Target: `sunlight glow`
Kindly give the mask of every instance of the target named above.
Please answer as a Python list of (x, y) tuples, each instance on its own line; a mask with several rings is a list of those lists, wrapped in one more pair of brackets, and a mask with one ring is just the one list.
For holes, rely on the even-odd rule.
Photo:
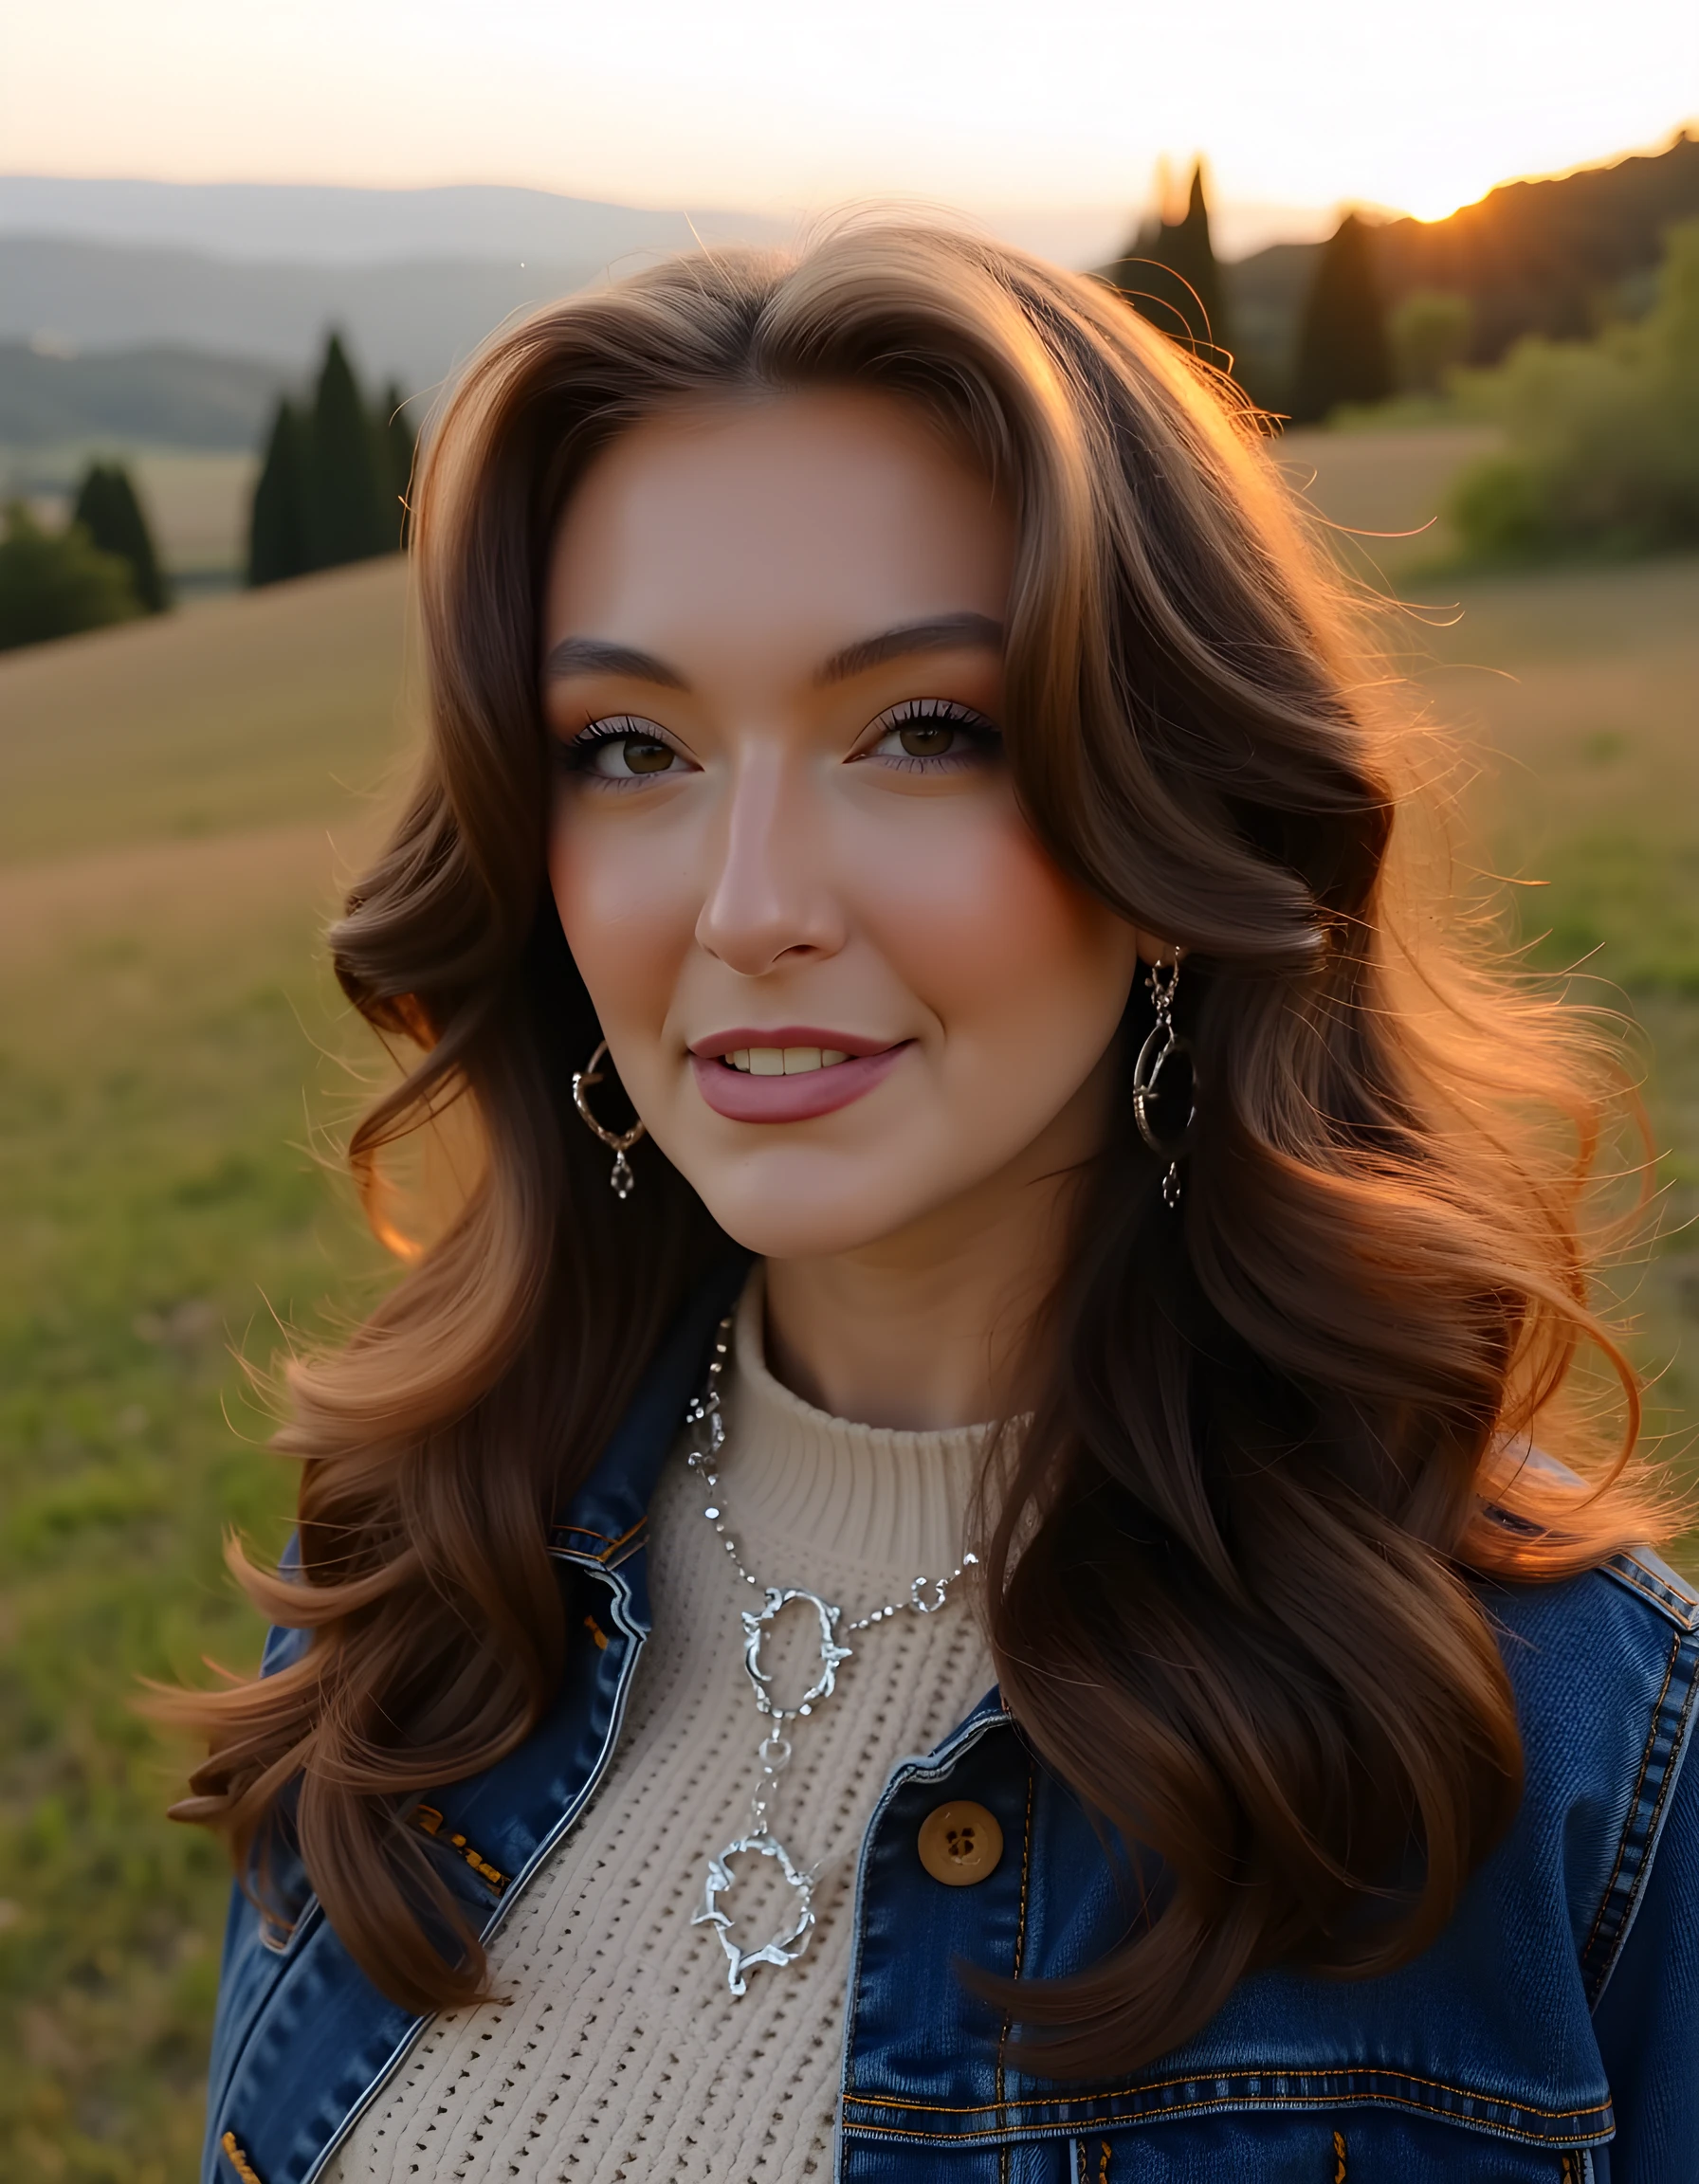
[(0, 75), (0, 162), (12, 173), (372, 183), (512, 182), (630, 202), (794, 210), (878, 195), (1047, 210), (1133, 206), (1146, 197), (1158, 155), (1211, 156), (1218, 199), (1299, 209), (1364, 201), (1437, 217), (1515, 173), (1552, 172), (1659, 142), (1699, 108), (1699, 8), (1690, 0), (1436, 0), (1416, 12), (1371, 0), (1296, 0), (1277, 14), (1233, 0), (1204, 9), (1068, 0), (861, 0), (857, 6), (788, 0), (634, 0), (620, 9), (573, 0), (277, 0), (263, 9), (217, 0), (76, 0), (70, 6), (11, 9)]

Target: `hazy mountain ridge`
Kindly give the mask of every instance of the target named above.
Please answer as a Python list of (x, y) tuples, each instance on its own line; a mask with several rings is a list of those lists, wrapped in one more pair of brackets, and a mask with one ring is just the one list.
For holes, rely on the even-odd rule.
[[(403, 191), (291, 186), (121, 183), (0, 176), (0, 342), (74, 352), (81, 371), (16, 348), (0, 358), (0, 445), (84, 437), (169, 438), (185, 446), (253, 446), (256, 367), (268, 387), (305, 377), (329, 328), (340, 328), (366, 379), (429, 393), (509, 316), (692, 241), (782, 238), (784, 224), (754, 215), (654, 210), (485, 185)], [(1562, 176), (1505, 185), (1442, 222), (1390, 221), (1376, 237), (1383, 283), (1392, 301), (1419, 288), (1452, 288), (1471, 300), (1475, 361), (1491, 361), (1524, 333), (1581, 334), (1646, 290), (1670, 221), (1699, 215), (1699, 138), (1683, 135), (1664, 150)], [(1280, 244), (1221, 267), (1230, 318), (1251, 385), (1278, 404), (1319, 244)], [(203, 393), (210, 414), (197, 425), (188, 415)]]
[(137, 247), (183, 250), (248, 263), (350, 266), (412, 261), (482, 260), (600, 265), (633, 251), (685, 249), (697, 239), (708, 242), (779, 240), (790, 231), (785, 223), (765, 216), (717, 209), (648, 209), (493, 184), (398, 190), (293, 184), (195, 184), (15, 175), (0, 177), (0, 232)]
[(0, 338), (75, 352), (166, 345), (267, 362), (287, 371), (305, 371), (330, 326), (341, 329), (370, 377), (397, 377), (413, 390), (434, 385), (510, 314), (583, 285), (605, 270), (602, 259), (553, 264), (460, 261), (340, 266), (233, 262), (189, 251), (118, 246), (52, 238), (0, 236)]
[(170, 345), (67, 357), (42, 354), (22, 343), (0, 343), (0, 447), (41, 448), (99, 440), (114, 445), (144, 444), (204, 451), (250, 451), (259, 442), (278, 394), (291, 384), (294, 376), (277, 365)]

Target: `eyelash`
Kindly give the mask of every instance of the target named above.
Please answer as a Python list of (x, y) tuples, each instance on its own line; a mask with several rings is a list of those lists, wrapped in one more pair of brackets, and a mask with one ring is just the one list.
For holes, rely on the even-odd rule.
[[(569, 739), (555, 741), (555, 754), (557, 764), (568, 774), (588, 774), (599, 746), (610, 743), (634, 740), (672, 749), (656, 723), (639, 717), (622, 714), (594, 719)], [(598, 785), (617, 792), (639, 784), (634, 780), (622, 780), (616, 776), (603, 776)]]
[[(907, 772), (933, 773), (977, 763), (1001, 750), (1002, 733), (982, 714), (958, 701), (939, 699), (914, 699), (903, 701), (877, 718), (870, 727), (878, 732), (875, 742), (916, 723), (937, 723), (959, 729), (975, 747), (970, 750), (928, 756), (899, 753), (881, 754), (881, 762)], [(874, 755), (872, 747), (862, 757)]]
[(559, 747), (563, 757), (570, 760), (575, 753), (592, 751), (600, 743), (616, 740), (637, 739), (661, 743), (667, 740), (654, 723), (639, 717), (623, 714), (600, 718), (589, 723)]
[[(1002, 734), (985, 716), (956, 701), (929, 698), (905, 700), (878, 716), (869, 727), (874, 742), (858, 755), (862, 761), (875, 756), (879, 741), (919, 723), (938, 723), (960, 730), (975, 747), (971, 750), (928, 755), (902, 753), (879, 753), (880, 763), (906, 772), (923, 774), (952, 770), (982, 760), (1001, 748)], [(655, 722), (622, 713), (593, 720), (569, 740), (556, 743), (557, 761), (569, 773), (588, 774), (599, 746), (634, 739), (672, 749)], [(634, 785), (633, 781), (603, 775), (601, 785), (621, 791)]]

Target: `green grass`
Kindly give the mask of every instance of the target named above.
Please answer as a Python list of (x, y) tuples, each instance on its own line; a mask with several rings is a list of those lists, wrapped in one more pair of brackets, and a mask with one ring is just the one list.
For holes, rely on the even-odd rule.
[(310, 1329), (370, 1294), (378, 1256), (312, 1153), (312, 1129), (346, 1111), (351, 1088), (327, 1050), (344, 1037), (316, 942), (338, 865), (357, 854), (371, 811), (351, 791), (377, 781), (398, 738), (394, 698), (401, 654), (398, 571), (386, 569), (64, 645), (0, 665), (0, 1200), (7, 1211), (0, 1272), (0, 2177), (169, 2183), (193, 2175), (224, 1873), (217, 1846), (161, 1818), (182, 1768), (128, 1709), (137, 1675), (196, 1676), (203, 1654), (251, 1664), (255, 1631), (221, 1572), (220, 1535), (232, 1522), (275, 1545), (288, 1522), (288, 1472), (254, 1450), (267, 1430), (230, 1352), (268, 1361), (282, 1322)]
[(344, 817), (375, 778), (400, 705), (404, 613), (400, 563), (386, 559), (155, 619), (118, 633), (101, 632), (9, 655), (0, 670), (0, 864)]
[[(192, 2175), (225, 1878), (215, 1846), (161, 1817), (183, 1766), (127, 1709), (137, 1675), (194, 1675), (203, 1655), (251, 1665), (260, 1634), (223, 1577), (218, 1549), (228, 1524), (275, 1545), (287, 1524), (292, 1484), (231, 1351), (266, 1362), (284, 1324), (310, 1331), (359, 1307), (385, 1271), (338, 1183), (315, 1157), (354, 1100), (339, 1055), (359, 1051), (319, 957), (320, 924), (379, 821), (374, 791), (405, 740), (400, 570), (379, 564), (0, 662), (0, 2177), (7, 2184), (180, 2184)], [(1592, 949), (1599, 974), (1624, 980), (1659, 1059), (1650, 1088), (1674, 1221), (1699, 1210), (1699, 562), (1452, 586), (1405, 632), (1438, 711), (1461, 723), (1484, 765), (1470, 798), (1483, 864), (1549, 882), (1521, 894), (1523, 927), (1550, 964)], [(1434, 433), (1381, 448), (1369, 434), (1291, 436), (1284, 452), (1317, 473), (1313, 495), (1343, 523), (1407, 529), (1431, 514), (1461, 452)], [(1678, 1235), (1654, 1255), (1641, 1283), (1641, 1353), (1678, 1421), (1699, 1401), (1676, 1352), (1699, 1301), (1698, 1263)]]
[(1450, 626), (1418, 631), (1432, 661), (1421, 677), (1441, 718), (1459, 726), (1482, 769), (1467, 799), (1479, 865), (1513, 880), (1514, 922), (1536, 968), (1577, 971), (1576, 997), (1632, 1018), (1635, 1060), (1651, 1059), (1644, 1089), (1659, 1156), (1656, 1238), (1643, 1263), (1624, 1268), (1615, 1283), (1635, 1325), (1635, 1360), (1653, 1380), (1652, 1426), (1687, 1476), (1696, 1470), (1687, 1443), (1699, 1412), (1699, 1378), (1690, 1354), (1699, 1299), (1699, 557), (1611, 568), (1452, 581), (1431, 589), (1425, 620), (1450, 616)]

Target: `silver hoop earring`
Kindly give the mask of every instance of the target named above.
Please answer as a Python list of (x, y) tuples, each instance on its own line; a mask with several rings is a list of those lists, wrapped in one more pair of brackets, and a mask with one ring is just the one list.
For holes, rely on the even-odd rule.
[(609, 1181), (614, 1192), (622, 1202), (629, 1198), (635, 1185), (635, 1176), (627, 1156), (630, 1150), (646, 1135), (646, 1126), (640, 1119), (631, 1129), (619, 1134), (604, 1128), (590, 1110), (587, 1098), (587, 1089), (604, 1081), (597, 1065), (609, 1049), (605, 1039), (596, 1047), (586, 1066), (572, 1077), (572, 1096), (577, 1113), (596, 1138), (616, 1154)]
[(1192, 1085), (1186, 1119), (1178, 1133), (1163, 1138), (1155, 1130), (1153, 1110), (1160, 1101), (1160, 1079), (1164, 1066), (1178, 1057), (1190, 1063), (1191, 1044), (1175, 1031), (1172, 1010), (1180, 975), (1178, 958), (1170, 966), (1153, 965), (1145, 982), (1153, 999), (1156, 1020), (1140, 1049), (1133, 1071), (1131, 1098), (1135, 1123), (1147, 1148), (1168, 1162), (1161, 1184), (1163, 1202), (1172, 1210), (1178, 1205), (1180, 1194), (1179, 1158), (1188, 1149), (1197, 1116), (1195, 1077)]

